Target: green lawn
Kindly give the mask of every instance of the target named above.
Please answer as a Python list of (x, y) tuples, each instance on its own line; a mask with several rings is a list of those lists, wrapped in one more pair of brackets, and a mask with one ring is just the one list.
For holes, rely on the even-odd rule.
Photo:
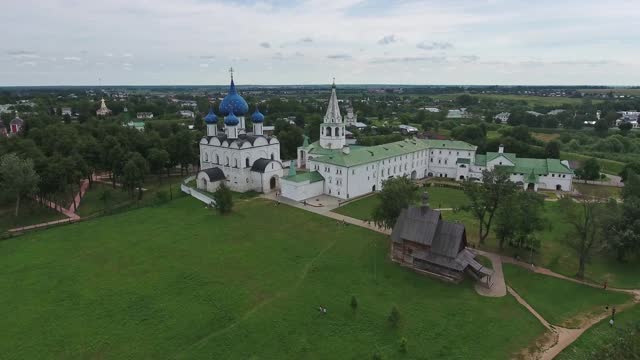
[(502, 264), (506, 282), (513, 288), (544, 318), (552, 324), (568, 327), (574, 327), (578, 325), (573, 317), (603, 312), (607, 305), (621, 304), (632, 300), (631, 295), (596, 288), (544, 275), (534, 273), (517, 265)]
[(616, 314), (615, 328), (610, 327), (609, 322), (610, 317), (603, 320), (588, 330), (573, 343), (559, 354), (556, 358), (558, 360), (581, 360), (591, 358), (593, 353), (607, 346), (617, 340), (619, 331), (622, 329), (630, 327), (640, 322), (640, 305), (636, 305), (631, 308)]
[[(432, 208), (457, 208), (466, 204), (468, 200), (461, 190), (442, 187), (432, 186), (424, 189), (429, 193), (429, 203)], [(352, 201), (332, 211), (340, 214), (363, 220), (371, 219), (374, 208), (378, 205), (380, 200), (376, 194)]]
[(0, 234), (12, 228), (37, 224), (40, 223), (68, 218), (66, 216), (49, 208), (44, 207), (29, 198), (22, 199), (18, 217), (14, 217), (15, 203), (9, 202), (0, 205)]
[[(476, 294), (470, 281), (456, 286), (423, 277), (389, 261), (387, 237), (355, 226), (336, 226), (334, 220), (286, 206), (274, 207), (264, 199), (237, 202), (234, 214), (222, 217), (193, 199), (185, 197), (168, 203), (29, 234), (0, 243), (0, 307), (6, 309), (0, 329), (0, 352), (5, 359), (62, 358), (84, 358), (285, 359), (370, 358), (376, 350), (385, 358), (472, 358), (507, 359), (532, 343), (545, 329), (511, 297), (485, 298)], [(386, 319), (394, 304), (400, 310), (399, 328), (393, 328)], [(407, 337), (409, 352), (405, 356), (398, 352), (399, 338)], [(348, 305), (353, 294), (360, 304), (354, 314)], [(317, 309), (322, 304), (329, 312), (321, 316)]]
[[(617, 175), (621, 172), (625, 165), (625, 163), (618, 161), (599, 158), (596, 158), (601, 166), (601, 172), (614, 175)], [(591, 156), (575, 153), (561, 151), (560, 158), (563, 160), (578, 160), (583, 161), (593, 157)]]
[[(538, 105), (543, 106), (560, 106), (566, 104), (572, 104), (576, 105), (581, 104), (583, 100), (579, 98), (559, 97), (549, 97), (537, 96), (521, 95), (503, 94), (505, 95), (497, 94), (469, 94), (480, 99), (490, 99), (496, 101), (524, 101), (530, 106), (534, 106)], [(433, 95), (433, 99), (449, 100), (453, 100), (463, 93), (456, 93), (452, 94)], [(599, 103), (603, 100), (592, 100), (593, 103)]]
[(621, 198), (622, 188), (611, 186), (604, 186), (587, 184), (579, 183), (574, 183), (574, 189), (578, 191), (582, 194), (588, 196), (593, 196), (599, 198), (607, 199), (610, 198), (619, 199)]

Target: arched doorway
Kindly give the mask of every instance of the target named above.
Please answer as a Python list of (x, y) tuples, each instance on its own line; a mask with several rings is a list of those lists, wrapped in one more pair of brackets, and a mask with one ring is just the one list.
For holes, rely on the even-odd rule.
[(535, 189), (535, 184), (533, 183), (528, 183), (527, 187), (527, 191), (534, 191)]
[(277, 184), (277, 178), (276, 176), (272, 176), (269, 183), (270, 187), (270, 190), (274, 190), (276, 188)]
[(207, 180), (204, 178), (202, 178), (201, 185), (201, 189), (202, 189), (206, 190), (207, 186)]
[(562, 189), (561, 185), (559, 183), (557, 186), (556, 184), (556, 189), (557, 191), (561, 191)]
[(459, 178), (460, 180), (464, 180), (465, 178), (462, 174)]
[(373, 185), (372, 188), (372, 190), (370, 191), (375, 192), (376, 190), (376, 185)]
[(417, 178), (417, 173), (414, 169), (414, 171), (412, 171), (411, 175), (411, 179), (414, 180)]
[(428, 172), (427, 176), (429, 177), (433, 177), (433, 173), (432, 172)]

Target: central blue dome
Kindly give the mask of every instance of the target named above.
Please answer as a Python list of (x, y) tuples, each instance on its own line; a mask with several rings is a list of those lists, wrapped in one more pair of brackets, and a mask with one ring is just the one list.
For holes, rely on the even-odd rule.
[(239, 120), (232, 111), (228, 116), (226, 116), (224, 120), (224, 124), (228, 126), (236, 126), (239, 124)]
[(243, 116), (248, 113), (249, 110), (248, 105), (244, 98), (238, 94), (233, 80), (232, 78), (230, 86), (229, 92), (222, 101), (219, 106), (219, 112), (224, 116), (229, 115), (227, 114), (232, 113), (239, 116)]
[(214, 124), (218, 121), (217, 117), (214, 112), (212, 107), (211, 107), (209, 112), (204, 118), (205, 122), (208, 124)]
[(260, 123), (264, 122), (264, 116), (259, 110), (257, 106), (255, 112), (251, 115), (251, 119), (253, 123)]

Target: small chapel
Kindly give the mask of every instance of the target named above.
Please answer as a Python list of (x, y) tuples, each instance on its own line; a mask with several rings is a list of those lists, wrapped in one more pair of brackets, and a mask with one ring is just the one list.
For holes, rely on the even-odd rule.
[[(219, 104), (217, 115), (212, 106), (204, 119), (206, 126), (206, 135), (200, 141), (200, 169), (196, 178), (198, 189), (214, 193), (223, 181), (231, 190), (239, 192), (254, 191), (264, 193), (279, 189), (281, 179), (283, 175), (283, 168), (280, 156), (280, 144), (276, 136), (266, 136), (263, 131), (263, 125), (265, 118), (256, 105), (255, 111), (249, 115), (249, 106), (236, 88), (233, 76), (233, 69), (230, 69), (231, 79), (228, 93)], [(246, 122), (248, 117), (252, 124), (252, 131), (247, 131)]]

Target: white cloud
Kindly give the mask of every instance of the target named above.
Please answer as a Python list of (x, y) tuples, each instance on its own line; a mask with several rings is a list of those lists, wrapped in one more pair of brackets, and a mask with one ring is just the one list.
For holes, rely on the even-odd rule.
[(395, 34), (390, 34), (392, 35), (387, 35), (380, 39), (377, 43), (380, 45), (386, 45), (394, 43), (398, 41), (398, 39)]
[(75, 62), (78, 62), (82, 61), (82, 58), (75, 56), (67, 56), (63, 57), (63, 60)]

